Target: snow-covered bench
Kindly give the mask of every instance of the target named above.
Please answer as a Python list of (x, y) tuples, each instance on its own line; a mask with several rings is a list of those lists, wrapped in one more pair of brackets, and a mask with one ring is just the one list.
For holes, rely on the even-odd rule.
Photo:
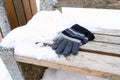
[[(85, 74), (97, 76), (104, 78), (108, 78), (110, 80), (119, 80), (120, 78), (120, 40), (120, 30), (106, 29), (101, 29), (92, 32), (94, 33), (96, 38), (95, 37), (94, 41), (89, 42), (86, 44), (80, 47), (79, 55), (75, 56), (70, 55), (72, 56), (67, 57), (67, 59), (38, 59), (26, 56), (14, 55), (16, 61), (21, 62), (28, 63), (41, 66), (53, 68), (58, 69), (62, 69), (66, 70), (75, 71)], [(52, 45), (48, 43), (47, 43), (48, 46)], [(59, 6), (61, 5), (57, 4), (57, 8)], [(73, 2), (77, 0), (72, 0)], [(114, 25), (113, 26), (114, 28)]]
[(96, 37), (94, 41), (92, 41), (85, 45), (80, 48), (80, 51), (78, 55), (76, 56), (70, 56), (66, 58), (68, 59), (60, 60), (44, 60), (39, 60), (28, 57), (20, 56), (15, 55), (15, 59), (20, 62), (29, 63), (31, 64), (43, 66), (53, 68), (59, 69), (63, 69), (73, 71), (77, 71), (81, 73), (90, 74), (88, 75), (93, 75), (105, 78), (108, 78), (110, 80), (119, 80), (120, 78), (120, 40), (120, 30), (106, 30), (102, 29), (102, 30), (98, 32), (94, 32)]
[[(108, 78), (110, 80), (119, 80), (120, 78), (120, 45), (120, 30), (106, 29), (100, 29), (97, 31), (92, 32), (94, 33), (96, 37), (95, 40), (90, 42), (85, 45), (80, 47), (80, 51), (78, 55), (76, 56), (71, 56), (67, 57), (67, 59), (60, 60), (58, 59), (53, 59), (48, 60), (44, 59), (39, 60), (28, 57), (22, 56), (17, 56), (16, 54), (15, 58), (17, 61), (27, 63), (43, 66), (53, 68), (59, 69), (63, 69), (73, 71), (77, 71), (81, 73), (85, 73), (85, 74), (97, 76), (105, 78)], [(70, 5), (71, 7), (71, 4), (68, 4), (64, 2), (64, 4), (63, 5), (61, 0), (60, 1), (58, 0), (58, 4), (56, 6), (58, 7), (67, 5), (68, 6)], [(77, 1), (75, 0), (73, 1), (71, 1), (71, 3), (75, 1)], [(83, 5), (81, 3), (81, 6), (77, 5), (80, 7)]]

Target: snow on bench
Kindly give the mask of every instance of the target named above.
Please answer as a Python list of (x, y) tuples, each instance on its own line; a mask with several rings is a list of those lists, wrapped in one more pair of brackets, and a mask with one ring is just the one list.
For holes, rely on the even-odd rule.
[(96, 36), (95, 40), (88, 43), (80, 47), (79, 55), (75, 56), (70, 55), (72, 56), (67, 57), (67, 59), (63, 59), (61, 60), (57, 59), (45, 60), (47, 59), (38, 60), (33, 58), (21, 56), (15, 55), (15, 59), (20, 62), (28, 63), (43, 66), (53, 68), (59, 69), (63, 69), (72, 71), (76, 71), (87, 74), (92, 75), (94, 75), (110, 79), (111, 80), (119, 80), (120, 78), (120, 41), (119, 43), (120, 37), (120, 30), (109, 30), (101, 29), (100, 31), (96, 32), (94, 32), (95, 36)]
[[(55, 20), (61, 21), (61, 14), (52, 12), (49, 12), (47, 13), (51, 15), (48, 15), (43, 10), (43, 13), (39, 13), (34, 16), (28, 23), (28, 24), (22, 27), (20, 27), (12, 31), (6, 36), (2, 42), (3, 45), (3, 43), (7, 46), (13, 45), (11, 46), (14, 47), (14, 52), (16, 61), (21, 62), (28, 63), (41, 66), (59, 69), (61, 69), (73, 71), (77, 71), (81, 73), (97, 76), (110, 79), (111, 80), (119, 80), (120, 78), (120, 41), (119, 43), (120, 37), (120, 30), (100, 29), (93, 31), (93, 34), (94, 32), (96, 38), (92, 41), (91, 41), (84, 45), (80, 47), (80, 50), (78, 55), (76, 56), (72, 56), (72, 55), (66, 58), (55, 58), (56, 56), (55, 52), (49, 47), (51, 46), (44, 46), (44, 47), (35, 45), (35, 42), (33, 42), (37, 39), (39, 41), (42, 39), (43, 42), (45, 38), (47, 39), (46, 41), (49, 40), (50, 36), (49, 33), (54, 32), (54, 30), (58, 30), (60, 28), (55, 26), (60, 25), (64, 27), (65, 26), (60, 24), (62, 24), (62, 22), (58, 22)], [(32, 52), (32, 48), (37, 48), (33, 51)], [(52, 21), (50, 23), (49, 21), (52, 17)], [(46, 43), (51, 45), (51, 42), (50, 44), (49, 41)], [(49, 16), (49, 20), (48, 18), (46, 18), (46, 15), (48, 17)], [(49, 56), (52, 55), (53, 57), (53, 58)], [(47, 20), (47, 24), (45, 24), (46, 22)], [(42, 59), (41, 56), (38, 55), (42, 55)], [(33, 32), (30, 31), (33, 30)], [(45, 31), (47, 30), (49, 30), (49, 31)], [(45, 27), (40, 27), (43, 26)], [(51, 26), (53, 27), (48, 27)], [(47, 51), (49, 52), (44, 52)], [(42, 14), (42, 18), (41, 16)], [(56, 25), (55, 23), (56, 21)], [(45, 36), (46, 33), (46, 37)]]

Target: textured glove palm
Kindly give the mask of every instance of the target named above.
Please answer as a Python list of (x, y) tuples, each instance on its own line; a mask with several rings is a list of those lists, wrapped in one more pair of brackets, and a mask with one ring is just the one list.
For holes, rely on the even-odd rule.
[(55, 41), (52, 46), (52, 49), (57, 51), (55, 52), (58, 54), (60, 54), (66, 56), (70, 55), (72, 53), (74, 55), (76, 55), (78, 53), (79, 49), (80, 46), (87, 43), (89, 41), (94, 39), (94, 35), (89, 31), (85, 28), (84, 28), (77, 24), (74, 25), (70, 28), (66, 29), (60, 33), (58, 35)]

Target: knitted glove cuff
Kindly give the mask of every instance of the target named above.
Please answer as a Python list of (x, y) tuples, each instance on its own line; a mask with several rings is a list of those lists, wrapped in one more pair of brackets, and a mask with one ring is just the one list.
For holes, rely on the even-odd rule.
[(64, 29), (66, 30), (62, 31), (62, 34), (69, 37), (74, 39), (82, 41), (80, 40), (84, 40), (85, 36), (83, 34), (79, 33), (76, 32), (70, 29)]
[(77, 24), (76, 24), (71, 27), (72, 31), (73, 29), (74, 31), (84, 35), (84, 36), (88, 38), (89, 41), (94, 39), (95, 37), (93, 33), (92, 33), (87, 29)]

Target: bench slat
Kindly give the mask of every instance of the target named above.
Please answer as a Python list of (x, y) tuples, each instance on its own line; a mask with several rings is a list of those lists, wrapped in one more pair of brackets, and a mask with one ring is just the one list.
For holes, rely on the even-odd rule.
[(110, 43), (120, 45), (120, 40), (119, 42), (120, 38), (120, 37), (116, 36), (105, 35), (95, 34), (95, 38), (94, 41), (106, 43)]
[(76, 56), (70, 56), (66, 59), (61, 59), (45, 60), (39, 60), (31, 58), (19, 56), (15, 56), (15, 59), (20, 62), (23, 62), (37, 65), (49, 67), (59, 69), (63, 69), (67, 70), (76, 71), (87, 74), (91, 75), (95, 75), (101, 77), (106, 78), (106, 77), (111, 80), (119, 80), (120, 78), (120, 58), (118, 57), (107, 56), (103, 55), (90, 53), (86, 52), (78, 52), (80, 53)]
[(120, 30), (107, 29), (99, 29), (98, 31), (94, 31), (94, 33), (99, 34), (106, 35), (119, 36), (120, 38)]
[(100, 31), (94, 32), (96, 37), (93, 41), (91, 41), (84, 45), (80, 47), (80, 50), (78, 55), (76, 56), (72, 56), (72, 55), (67, 57), (67, 59), (55, 59), (39, 60), (28, 57), (19, 56), (15, 55), (15, 59), (20, 62), (28, 63), (42, 66), (54, 68), (59, 69), (63, 69), (67, 70), (76, 71), (90, 75), (98, 76), (100, 77), (107, 78), (111, 80), (119, 80), (120, 78), (120, 41), (119, 43), (120, 37), (120, 30), (109, 30), (101, 29)]
[(88, 43), (80, 47), (81, 50), (87, 51), (91, 51), (103, 54), (112, 55), (116, 56), (120, 56), (120, 45), (112, 44), (105, 43), (95, 42), (88, 42)]

